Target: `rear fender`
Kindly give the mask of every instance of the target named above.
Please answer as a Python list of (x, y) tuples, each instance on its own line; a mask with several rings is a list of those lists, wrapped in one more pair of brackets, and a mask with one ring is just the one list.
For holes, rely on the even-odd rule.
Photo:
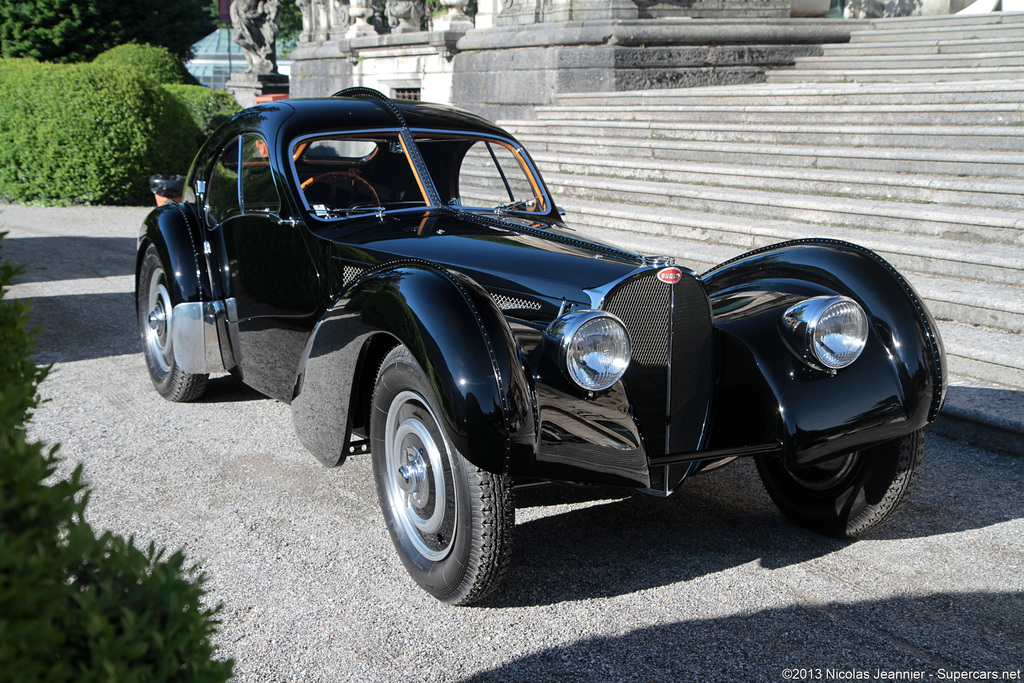
[(400, 343), (408, 347), (433, 385), (440, 409), (440, 419), (452, 444), (474, 465), (491, 472), (506, 472), (515, 449), (535, 447), (533, 398), (512, 332), (492, 298), (472, 280), (426, 262), (405, 260), (364, 273), (325, 314), (311, 336), (292, 407), (294, 424), (302, 442), (326, 465), (338, 465), (348, 453), (355, 429), (366, 429), (368, 407), (380, 361), (388, 349)]
[(233, 367), (235, 356), (227, 332), (226, 321), (233, 316), (233, 300), (224, 300), (210, 276), (209, 252), (198, 216), (190, 205), (169, 201), (146, 216), (140, 232), (136, 269), (136, 291), (139, 287), (138, 276), (147, 249), (151, 245), (156, 249), (167, 276), (169, 292), (174, 309), (172, 334), (175, 363), (186, 372), (206, 374)]
[(209, 301), (215, 299), (210, 290), (210, 281), (207, 275), (205, 259), (203, 255), (203, 238), (201, 226), (193, 210), (189, 207), (170, 200), (148, 214), (141, 228), (136, 271), (136, 278), (147, 247), (151, 244), (155, 247), (168, 274), (170, 294), (174, 303)]
[[(717, 411), (709, 447), (713, 449), (755, 445), (775, 440), (781, 442), (789, 465), (805, 464), (911, 433), (935, 419), (945, 397), (946, 375), (944, 351), (935, 323), (913, 288), (888, 262), (867, 249), (843, 242), (817, 239), (787, 242), (752, 252), (713, 269), (702, 277), (711, 299), (723, 358)], [(802, 299), (822, 295), (844, 295), (858, 302), (869, 317), (869, 339), (859, 360), (833, 375), (809, 368), (788, 349), (781, 333), (781, 317), (787, 308)]]

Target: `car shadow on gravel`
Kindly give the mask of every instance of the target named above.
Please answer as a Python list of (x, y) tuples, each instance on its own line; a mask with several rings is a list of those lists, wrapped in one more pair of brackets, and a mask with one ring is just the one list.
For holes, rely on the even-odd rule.
[(130, 238), (63, 236), (59, 237), (45, 237), (5, 238), (0, 256), (13, 264), (23, 266), (25, 271), (14, 279), (14, 283), (27, 283), (134, 275), (135, 269), (137, 241)]
[[(781, 568), (828, 555), (856, 542), (825, 537), (788, 522), (768, 498), (751, 461), (738, 461), (718, 471), (688, 480), (676, 494), (664, 500), (614, 489), (546, 487), (517, 491), (517, 517), (515, 549), (509, 573), (499, 590), (480, 604), (486, 607), (534, 606), (621, 595), (707, 576), (755, 561), (766, 568)], [(1024, 517), (1024, 496), (1020, 496), (1022, 473), (1016, 458), (985, 454), (983, 463), (965, 460), (962, 451), (949, 441), (932, 435), (933, 448), (926, 447), (925, 465), (908, 502), (889, 523), (867, 537), (876, 540), (912, 539), (976, 530)]]
[(541, 680), (576, 681), (704, 681), (879, 680), (876, 672), (921, 672), (920, 677), (902, 676), (900, 680), (956, 680), (952, 672), (1019, 672), (1010, 676), (1017, 680), (1024, 655), (1024, 642), (1018, 636), (1023, 625), (1019, 612), (1024, 592), (942, 593), (919, 597), (898, 597), (884, 600), (768, 608), (749, 614), (691, 620), (634, 630), (617, 636), (588, 638), (537, 652), (466, 679), (462, 683)]
[(195, 402), (201, 404), (220, 404), (235, 403), (262, 400), (273, 400), (246, 385), (231, 375), (210, 378), (207, 388), (202, 397)]
[(62, 363), (139, 353), (142, 349), (135, 318), (134, 293), (111, 293), (31, 297), (30, 325), (37, 328), (34, 360), (39, 364)]
[[(709, 475), (695, 478), (674, 495), (666, 499), (597, 488), (589, 500), (587, 490), (536, 489), (519, 492), (517, 506), (519, 517), (511, 568), (500, 590), (480, 604), (489, 607), (533, 606), (627, 594), (710, 575), (755, 561), (772, 568), (793, 565), (843, 549), (849, 542), (822, 537), (790, 524), (775, 510), (764, 491), (751, 463), (739, 463)], [(570, 504), (573, 509), (562, 511), (559, 504)], [(551, 506), (551, 514), (544, 515), (543, 506)]]

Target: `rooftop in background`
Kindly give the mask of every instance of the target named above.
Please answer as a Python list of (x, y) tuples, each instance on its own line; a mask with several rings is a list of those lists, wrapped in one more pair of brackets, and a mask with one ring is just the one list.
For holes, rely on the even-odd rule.
[[(213, 89), (224, 90), (231, 73), (246, 71), (247, 63), (243, 49), (233, 39), (233, 30), (229, 27), (217, 29), (193, 45), (194, 58), (185, 64), (188, 71), (204, 85)], [(278, 71), (286, 76), (290, 73), (291, 60), (278, 60)]]

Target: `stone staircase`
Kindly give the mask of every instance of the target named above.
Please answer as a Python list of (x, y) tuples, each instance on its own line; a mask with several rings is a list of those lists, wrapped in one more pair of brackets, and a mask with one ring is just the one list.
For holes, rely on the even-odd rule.
[[(1024, 74), (996, 79), (986, 72), (979, 81), (929, 82), (896, 74), (908, 69), (893, 67), (892, 82), (859, 82), (848, 75), (843, 82), (821, 83), (815, 76), (828, 70), (809, 68), (802, 59), (790, 81), (780, 82), (772, 71), (767, 84), (637, 92), (589, 93), (560, 97), (558, 105), (536, 109), (537, 120), (501, 122), (529, 148), (569, 222), (588, 233), (648, 253), (668, 253), (699, 272), (749, 249), (793, 238), (821, 236), (847, 240), (876, 250), (908, 276), (940, 321), (953, 373), (973, 383), (1024, 389), (1024, 162)], [(1006, 35), (980, 39), (996, 54), (1013, 51), (1000, 42), (1024, 43), (1024, 15), (996, 15), (983, 25), (970, 18), (968, 26), (1014, 26)], [(884, 20), (881, 28), (862, 32), (861, 42), (904, 25), (961, 36), (949, 18), (934, 20)], [(931, 42), (900, 29), (908, 44)]]
[(968, 16), (915, 17), (871, 20), (868, 28), (852, 31), (849, 43), (825, 45), (821, 56), (797, 58), (795, 68), (769, 72), (768, 81), (773, 83), (812, 82), (944, 82), (1013, 79), (1024, 79), (1024, 13), (1000, 13)]

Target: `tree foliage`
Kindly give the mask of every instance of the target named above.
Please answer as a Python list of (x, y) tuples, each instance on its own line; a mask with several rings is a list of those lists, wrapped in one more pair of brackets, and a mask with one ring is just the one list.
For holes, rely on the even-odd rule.
[(190, 57), (192, 44), (216, 27), (206, 0), (166, 0), (158, 3), (151, 0), (0, 0), (0, 54), (4, 57), (30, 57), (37, 60), (64, 63), (89, 61), (109, 48), (133, 41), (166, 47), (182, 60)]

